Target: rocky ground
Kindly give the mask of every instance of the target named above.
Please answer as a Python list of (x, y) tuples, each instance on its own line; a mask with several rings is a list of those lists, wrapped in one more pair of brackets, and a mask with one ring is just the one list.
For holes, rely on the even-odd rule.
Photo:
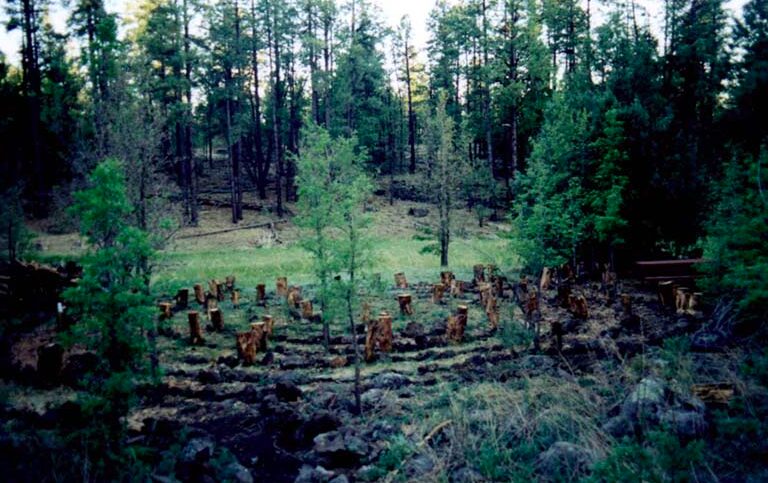
[[(722, 347), (695, 353), (671, 344), (699, 331), (708, 318), (701, 314), (681, 314), (660, 305), (655, 294), (635, 282), (625, 282), (621, 289), (633, 299), (633, 316), (625, 315), (618, 300), (608, 303), (598, 284), (585, 282), (576, 289), (586, 297), (590, 313), (586, 320), (577, 319), (556, 303), (556, 291), (546, 292), (541, 307), (542, 346), (538, 352), (528, 347), (519, 321), (525, 318), (513, 300), (513, 286), (507, 285), (501, 304), (501, 329), (492, 332), (474, 290), (434, 305), (430, 297), (431, 284), (413, 284), (408, 290), (414, 297), (414, 316), (395, 316), (393, 351), (362, 367), (362, 415), (354, 414), (352, 338), (344, 326), (334, 327), (328, 353), (323, 348), (318, 325), (293, 317), (284, 300), (270, 293), (265, 307), (256, 304), (254, 291), (244, 288), (239, 308), (223, 301), (224, 331), (214, 332), (207, 326), (203, 347), (189, 344), (186, 310), (175, 311), (172, 319), (161, 323), (159, 342), (162, 373), (161, 384), (141, 386), (139, 406), (128, 416), (132, 442), (154, 448), (155, 479), (263, 481), (337, 482), (374, 480), (449, 481), (477, 481), (537, 478), (542, 480), (577, 479), (587, 476), (619, 440), (662, 428), (685, 442), (712, 437), (720, 411), (728, 409), (729, 401), (696, 397), (695, 385), (726, 382), (727, 397), (745, 396), (751, 401), (765, 401), (765, 389), (743, 382), (739, 372), (745, 356), (739, 351)], [(11, 350), (16, 383), (9, 384), (2, 418), (50, 428), (66, 420), (76, 421), (80, 409), (74, 402), (83, 373), (94, 363), (90, 354), (76, 350), (66, 353), (60, 378), (45, 388), (37, 369), (37, 346), (53, 339), (53, 327), (42, 326), (16, 339)], [(277, 321), (268, 349), (254, 366), (243, 367), (235, 349), (235, 334), (268, 312)], [(449, 343), (445, 337), (445, 319), (460, 304), (470, 305), (468, 330), (462, 344)], [(396, 295), (403, 291), (385, 287), (369, 299), (374, 315), (383, 309), (397, 314)], [(554, 321), (562, 322), (566, 331), (560, 351), (549, 331)], [(762, 458), (768, 449), (764, 443), (750, 458)], [(181, 441), (173, 454), (158, 450)], [(4, 445), (11, 453), (21, 451), (5, 440)], [(701, 473), (701, 481), (713, 480), (713, 474)], [(359, 342), (364, 344), (364, 327), (360, 325)], [(171, 466), (159, 464), (164, 458), (175, 461)], [(311, 297), (312, 287), (305, 287), (305, 296)]]

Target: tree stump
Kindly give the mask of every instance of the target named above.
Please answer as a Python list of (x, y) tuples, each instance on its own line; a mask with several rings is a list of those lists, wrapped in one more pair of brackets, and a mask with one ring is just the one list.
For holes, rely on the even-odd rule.
[(171, 309), (172, 305), (170, 302), (161, 302), (158, 306), (160, 310), (160, 320), (167, 320), (171, 318), (172, 317), (172, 313)]
[(288, 288), (287, 277), (278, 277), (276, 283), (276, 292), (277, 296), (282, 297), (287, 297), (288, 293)]
[(314, 314), (312, 301), (308, 300), (305, 300), (301, 302), (302, 319), (303, 318), (309, 320), (311, 320), (313, 314)]
[(459, 280), (453, 279), (450, 286), (451, 288), (451, 296), (454, 297), (458, 297), (463, 295), (464, 291), (464, 282)]
[(494, 264), (489, 264), (487, 265), (486, 266), (486, 276), (488, 279), (492, 279), (494, 277), (498, 275), (498, 267)]
[(225, 277), (225, 286), (227, 290), (227, 291), (232, 292), (235, 288), (236, 277), (234, 275), (230, 275)]
[(432, 302), (435, 304), (441, 303), (443, 299), (444, 294), (446, 285), (441, 283), (433, 285), (432, 290)]
[(411, 294), (401, 294), (397, 296), (400, 309), (402, 315), (408, 316), (413, 315), (412, 298)]
[(528, 279), (526, 275), (521, 275), (519, 282), (515, 285), (514, 290), (514, 294), (515, 300), (520, 306), (524, 306), (528, 300), (528, 294), (529, 290), (528, 283)]
[(543, 291), (549, 290), (552, 283), (552, 272), (550, 268), (544, 267), (542, 271), (540, 282), (540, 290)]
[(680, 314), (685, 313), (689, 305), (690, 291), (687, 287), (677, 287), (675, 294), (675, 304), (677, 313)]
[(217, 279), (213, 279), (208, 282), (210, 295), (211, 294), (218, 299), (219, 297), (219, 290), (220, 284)]
[(405, 274), (402, 272), (397, 272), (399, 273), (395, 273), (394, 277), (395, 283), (395, 287), (399, 289), (404, 289), (408, 288), (408, 283)]
[(446, 287), (451, 287), (452, 283), (455, 279), (453, 272), (449, 271), (441, 271), (440, 274), (441, 283)]
[(447, 328), (447, 337), (449, 341), (460, 343), (463, 339), (468, 319), (468, 307), (465, 305), (458, 305), (456, 314), (450, 315), (449, 314)]
[(177, 308), (181, 310), (185, 310), (188, 308), (189, 294), (189, 290), (185, 288), (186, 289), (181, 289), (177, 291), (175, 298), (175, 303)]
[(658, 298), (661, 305), (666, 306), (671, 306), (675, 298), (675, 286), (673, 281), (664, 281), (658, 283)]
[(218, 302), (223, 302), (225, 299), (225, 287), (223, 283), (219, 282), (217, 282), (217, 288), (216, 293)]
[(206, 307), (206, 315), (209, 320), (210, 320), (211, 314), (210, 315), (211, 310), (218, 308), (218, 300), (214, 295), (209, 293), (206, 298), (205, 309)]
[(503, 299), (505, 296), (504, 288), (507, 280), (505, 276), (495, 275), (492, 279), (492, 283), (494, 291), (494, 295), (498, 297)]
[(488, 301), (492, 296), (492, 288), (491, 284), (487, 283), (480, 283), (478, 287), (478, 294), (481, 307), (486, 308)]
[(538, 296), (536, 292), (532, 290), (528, 293), (526, 297), (525, 308), (525, 314), (527, 319), (530, 320), (533, 318), (534, 314), (538, 312), (539, 308), (539, 303)]
[(199, 313), (196, 311), (189, 311), (188, 314), (188, 318), (190, 333), (190, 341), (192, 345), (202, 345), (204, 341), (202, 334), (201, 326), (199, 318)]
[(474, 276), (473, 280), (476, 285), (485, 282), (485, 268), (482, 264), (478, 264), (473, 266), (473, 270)]
[(53, 384), (58, 382), (63, 366), (64, 349), (59, 343), (51, 342), (37, 348), (37, 373), (40, 379), (46, 383)]
[(194, 285), (194, 292), (196, 301), (200, 304), (204, 304), (206, 302), (205, 295), (202, 285), (198, 283)]
[(571, 295), (570, 298), (569, 309), (573, 316), (580, 319), (587, 319), (589, 314), (588, 309), (586, 298), (582, 295)]
[(393, 344), (392, 317), (388, 312), (382, 312), (379, 316), (377, 323), (377, 347), (383, 352), (391, 352)]
[(262, 321), (264, 324), (265, 330), (268, 336), (272, 337), (274, 326), (274, 318), (270, 315), (266, 314), (262, 316)]
[(293, 286), (288, 289), (287, 300), (288, 306), (294, 308), (299, 308), (302, 300), (301, 295), (301, 288), (297, 286)]
[(703, 293), (699, 292), (694, 292), (689, 295), (689, 299), (688, 306), (686, 310), (688, 314), (695, 315), (700, 312), (699, 309), (703, 295)]
[(368, 324), (371, 319), (371, 307), (369, 302), (363, 302), (361, 308), (361, 319), (364, 324)]
[(627, 317), (632, 315), (632, 304), (631, 295), (626, 293), (622, 293), (620, 297), (621, 300), (621, 304), (624, 316)]
[(239, 359), (243, 362), (243, 365), (249, 366), (254, 364), (256, 359), (256, 355), (258, 351), (257, 346), (257, 333), (252, 329), (251, 331), (239, 333), (236, 334), (236, 346)]
[(251, 323), (251, 332), (253, 333), (255, 344), (257, 351), (262, 351), (264, 352), (268, 350), (269, 328), (266, 322)]
[(237, 289), (233, 289), (231, 293), (231, 300), (234, 307), (237, 308), (239, 307), (240, 293), (241, 292)]
[(498, 329), (500, 316), (499, 311), (497, 300), (495, 297), (491, 296), (487, 302), (486, 307), (486, 314), (489, 320), (491, 330), (494, 331)]
[(570, 283), (565, 282), (558, 285), (557, 292), (557, 302), (561, 308), (569, 309), (571, 305), (571, 287)]
[(223, 331), (224, 326), (223, 325), (223, 314), (219, 308), (215, 308), (210, 310), (210, 317), (211, 323), (215, 331)]
[(257, 304), (262, 306), (265, 305), (266, 299), (266, 291), (265, 284), (258, 284), (256, 287), (256, 298)]
[(562, 338), (564, 334), (564, 328), (562, 322), (558, 321), (554, 321), (551, 325), (551, 334), (555, 337), (556, 347), (559, 352), (562, 351)]
[(375, 347), (376, 335), (377, 321), (369, 321), (366, 326), (366, 334), (364, 354), (364, 358), (366, 362), (372, 362), (375, 358)]

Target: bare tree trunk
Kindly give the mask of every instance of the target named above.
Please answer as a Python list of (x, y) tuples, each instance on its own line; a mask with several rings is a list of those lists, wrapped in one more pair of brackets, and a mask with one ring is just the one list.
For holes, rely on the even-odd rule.
[(413, 108), (412, 89), (410, 70), (410, 63), (408, 39), (408, 35), (406, 32), (405, 39), (405, 47), (404, 58), (406, 74), (407, 100), (408, 102), (408, 126), (409, 134), (410, 160), (409, 171), (412, 175), (416, 170), (416, 149), (415, 145), (416, 139), (416, 132), (415, 116)]

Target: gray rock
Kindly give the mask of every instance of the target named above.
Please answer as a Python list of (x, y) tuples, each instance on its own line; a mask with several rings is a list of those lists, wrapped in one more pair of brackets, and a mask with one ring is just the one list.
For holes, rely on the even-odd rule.
[(623, 416), (633, 423), (648, 423), (653, 424), (658, 422), (662, 411), (666, 405), (666, 396), (667, 390), (665, 385), (656, 378), (649, 377), (643, 379), (632, 391), (623, 402), (621, 411)]
[(417, 478), (425, 475), (431, 472), (435, 466), (433, 459), (429, 456), (424, 454), (419, 454), (408, 461), (404, 469), (405, 474), (410, 478)]
[(425, 208), (410, 208), (408, 211), (408, 215), (411, 216), (418, 218), (423, 218), (429, 215), (429, 210)]
[(351, 431), (338, 430), (320, 434), (314, 438), (314, 452), (331, 468), (357, 466), (362, 460), (368, 452), (368, 448), (365, 442)]
[(626, 436), (630, 436), (634, 433), (635, 429), (631, 421), (622, 415), (621, 415), (608, 419), (603, 426), (603, 430), (615, 438), (619, 439)]
[(308, 465), (303, 465), (300, 469), (299, 474), (294, 481), (296, 483), (327, 483), (335, 476), (334, 472), (328, 470), (321, 466), (312, 467)]
[(668, 428), (680, 437), (691, 438), (703, 436), (707, 429), (707, 423), (702, 412), (680, 409), (671, 409), (663, 413), (660, 421), (662, 425)]
[(346, 475), (342, 474), (340, 474), (331, 480), (329, 483), (349, 483), (349, 481)]
[(194, 438), (188, 442), (181, 452), (180, 461), (183, 463), (200, 463), (207, 462), (213, 454), (215, 446), (214, 441), (208, 438)]
[(577, 475), (585, 474), (588, 470), (593, 461), (591, 454), (585, 449), (579, 446), (569, 442), (556, 442), (549, 447), (546, 451), (540, 454), (537, 460), (536, 467), (537, 471), (545, 481), (553, 481), (561, 479), (563, 475), (568, 475), (572, 478)]
[(410, 379), (401, 374), (393, 372), (389, 372), (380, 374), (374, 377), (371, 382), (374, 388), (385, 389), (399, 389), (402, 387), (411, 383)]
[(488, 481), (480, 473), (473, 469), (465, 466), (458, 469), (451, 474), (449, 480), (452, 483), (472, 483)]
[(249, 470), (238, 462), (233, 462), (226, 466), (225, 471), (229, 479), (238, 483), (253, 483), (253, 478)]
[(384, 390), (375, 388), (369, 390), (365, 392), (361, 395), (361, 404), (366, 408), (371, 408), (376, 406), (382, 403), (386, 397)]

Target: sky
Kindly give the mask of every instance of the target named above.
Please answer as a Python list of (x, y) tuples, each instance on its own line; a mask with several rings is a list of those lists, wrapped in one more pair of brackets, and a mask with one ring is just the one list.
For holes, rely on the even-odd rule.
[[(427, 29), (427, 21), (429, 12), (435, 4), (435, 0), (376, 0), (383, 13), (385, 22), (392, 27), (398, 25), (402, 16), (407, 15), (411, 18), (414, 46), (423, 52), (426, 47), (429, 36)], [(18, 64), (19, 58), (20, 35), (18, 31), (8, 33), (3, 26), (0, 30), (0, 49), (11, 62)], [(638, 4), (647, 10), (652, 28), (659, 38), (663, 21), (662, 10), (663, 0), (638, 0)], [(50, 15), (50, 20), (56, 30), (62, 32), (66, 30), (66, 23), (65, 12), (61, 6), (61, 0), (54, 0)], [(126, 11), (132, 0), (107, 0), (107, 7), (109, 11), (122, 13)], [(727, 0), (725, 3), (727, 10), (739, 16), (743, 6), (747, 0)], [(600, 2), (592, 1), (594, 20), (594, 25), (599, 25), (603, 9)], [(1, 11), (0, 16), (0, 23), (5, 24), (5, 8), (8, 0), (0, 0)]]

